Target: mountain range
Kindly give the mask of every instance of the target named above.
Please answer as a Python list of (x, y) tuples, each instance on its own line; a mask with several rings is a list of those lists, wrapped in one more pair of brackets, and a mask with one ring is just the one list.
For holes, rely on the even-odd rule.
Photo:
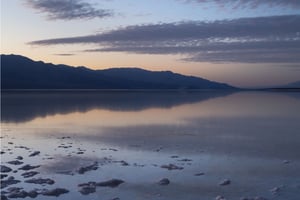
[(284, 86), (280, 86), (283, 88), (300, 88), (300, 81), (295, 81), (297, 82), (293, 82), (288, 84)]
[(220, 83), (193, 76), (187, 76), (169, 71), (150, 71), (138, 68), (115, 68), (100, 70), (94, 70), (84, 67), (73, 67), (65, 65), (56, 65), (49, 63), (45, 63), (41, 61), (34, 61), (26, 57), (18, 55), (1, 55), (1, 88), (4, 89), (235, 89), (235, 87), (222, 83)]

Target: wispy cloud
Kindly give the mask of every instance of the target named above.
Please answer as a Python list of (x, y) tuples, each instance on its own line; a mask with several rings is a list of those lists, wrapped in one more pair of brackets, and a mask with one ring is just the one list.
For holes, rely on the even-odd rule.
[(201, 22), (197, 21), (174, 23), (168, 23), (132, 26), (127, 27), (99, 34), (76, 37), (62, 38), (34, 41), (29, 44), (36, 45), (81, 44), (97, 44), (99, 48), (87, 50), (88, 51), (111, 52), (123, 52), (147, 54), (182, 54), (185, 58), (183, 60), (201, 62), (232, 62), (265, 63), (279, 62), (288, 63), (296, 63), (300, 62), (300, 15), (291, 15), (287, 16), (280, 16), (249, 18), (245, 18), (230, 20), (224, 20), (209, 22)]
[(65, 53), (61, 53), (59, 54), (54, 54), (52, 55), (61, 56), (72, 56), (76, 54)]
[(256, 8), (260, 6), (277, 7), (287, 7), (296, 9), (300, 9), (300, 1), (298, 0), (176, 0), (186, 3), (197, 3), (201, 4), (206, 3), (210, 3), (212, 2), (222, 7), (230, 7), (235, 9), (238, 8)]
[(82, 0), (26, 0), (26, 4), (30, 7), (42, 13), (46, 14), (47, 19), (52, 20), (67, 20), (84, 19), (101, 18), (113, 15), (111, 11), (106, 9), (101, 9), (97, 8), (92, 4)]

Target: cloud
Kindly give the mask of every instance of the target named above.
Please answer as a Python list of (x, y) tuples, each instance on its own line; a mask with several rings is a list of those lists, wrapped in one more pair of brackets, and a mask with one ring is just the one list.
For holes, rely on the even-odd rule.
[(146, 54), (181, 54), (186, 61), (205, 62), (238, 62), (257, 63), (288, 62), (292, 63), (299, 62), (300, 48), (300, 15), (290, 15), (286, 16), (279, 16), (248, 18), (244, 18), (229, 20), (222, 20), (210, 22), (201, 22), (197, 21), (174, 23), (170, 23), (130, 26), (94, 35), (90, 35), (78, 37), (60, 38), (35, 41), (31, 42), (32, 45), (47, 45), (70, 44), (96, 44), (100, 48), (90, 49), (86, 51), (113, 52), (124, 52)]
[(91, 4), (82, 0), (26, 0), (26, 5), (27, 5), (32, 8), (41, 12), (42, 13), (46, 13), (46, 16), (48, 20), (66, 20), (85, 19), (100, 18), (107, 17), (112, 15), (111, 11), (106, 9), (100, 9), (96, 8)]
[(235, 9), (240, 8), (252, 8), (252, 9), (256, 8), (260, 6), (277, 7), (286, 7), (294, 9), (299, 9), (300, 7), (300, 1), (298, 0), (176, 0), (186, 3), (200, 3), (198, 4), (210, 3), (212, 2), (220, 6), (221, 7), (230, 7)]
[(65, 53), (61, 53), (59, 54), (54, 54), (52, 55), (61, 56), (72, 56), (76, 54)]

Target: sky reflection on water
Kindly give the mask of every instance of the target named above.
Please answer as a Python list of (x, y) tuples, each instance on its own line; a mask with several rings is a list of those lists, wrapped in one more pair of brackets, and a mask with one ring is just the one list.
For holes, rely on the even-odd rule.
[[(119, 177), (127, 181), (116, 190), (99, 189), (90, 197), (112, 198), (114, 193), (122, 199), (131, 199), (135, 197), (139, 199), (196, 199), (200, 196), (204, 199), (212, 199), (219, 195), (223, 195), (230, 199), (238, 199), (242, 196), (264, 196), (273, 199), (270, 189), (277, 186), (286, 185), (281, 194), (275, 199), (296, 200), (300, 195), (300, 169), (300, 123), (300, 94), (296, 93), (246, 92), (234, 93), (134, 93), (60, 94), (55, 93), (47, 94), (4, 94), (2, 100), (2, 147), (5, 151), (10, 147), (6, 142), (13, 141), (15, 145), (25, 145), (43, 152), (41, 156), (27, 161), (31, 163), (42, 163), (41, 173), (56, 178), (61, 186), (71, 188), (72, 192), (60, 199), (85, 199), (77, 194), (77, 184), (86, 181)], [(75, 159), (81, 165), (96, 161), (102, 162), (105, 157), (111, 161), (102, 165), (98, 171), (90, 172), (84, 176), (76, 175)], [(159, 167), (160, 165), (172, 163), (185, 167), (182, 171), (169, 171)], [(155, 183), (160, 179), (168, 176), (172, 183), (166, 188), (162, 188)], [(226, 188), (218, 186), (218, 182), (225, 178), (231, 178), (232, 184)], [(60, 150), (59, 144), (69, 142), (73, 148)], [(14, 149), (12, 155), (22, 154), (25, 158), (26, 152)], [(4, 162), (11, 160), (12, 156), (7, 153), (2, 156)], [(195, 177), (194, 173), (205, 172), (205, 177)], [(122, 160), (129, 162), (128, 168), (118, 163)], [(77, 155), (78, 148), (85, 149), (84, 155)], [(67, 141), (58, 139), (63, 136), (71, 136)], [(71, 171), (75, 176), (60, 173)], [(284, 165), (283, 160), (290, 160), (290, 164)], [(192, 159), (188, 162), (179, 161), (185, 158)], [(55, 159), (48, 160), (49, 155)], [(66, 181), (65, 176), (71, 177)], [(172, 158), (175, 154), (178, 158)]]

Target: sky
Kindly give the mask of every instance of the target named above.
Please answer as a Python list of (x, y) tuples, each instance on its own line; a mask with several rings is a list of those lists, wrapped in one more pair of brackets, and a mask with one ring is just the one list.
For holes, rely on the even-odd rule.
[(146, 1), (132, 0), (1, 0), (1, 54), (16, 54), (26, 56), (34, 60), (74, 66), (84, 66), (94, 69), (100, 69), (116, 67), (137, 67), (151, 70), (162, 71), (169, 70), (179, 73), (196, 76), (241, 87), (262, 87), (282, 85), (300, 80), (300, 0), (150, 0)]

